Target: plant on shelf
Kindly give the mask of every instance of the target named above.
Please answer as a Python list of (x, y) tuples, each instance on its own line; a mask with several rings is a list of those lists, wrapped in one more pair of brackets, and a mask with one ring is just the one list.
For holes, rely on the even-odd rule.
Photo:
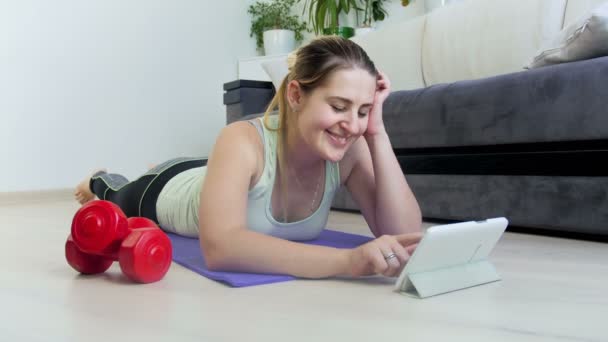
[(364, 3), (362, 4), (363, 10), (363, 18), (362, 27), (371, 27), (373, 22), (380, 21), (384, 20), (388, 15), (388, 13), (384, 7), (384, 3), (388, 0), (360, 0)]
[[(293, 43), (303, 41), (303, 32), (308, 31), (306, 22), (300, 20), (297, 15), (291, 15), (291, 9), (297, 0), (271, 0), (269, 1), (257, 1), (249, 6), (248, 11), (252, 18), (250, 33), (250, 37), (255, 36), (256, 42), (256, 46), (261, 49), (264, 45), (267, 55), (269, 50), (265, 40), (265, 35), (267, 40), (277, 40), (272, 38), (268, 38), (268, 32), (272, 31), (287, 30), (293, 32)], [(273, 33), (280, 34), (280, 32), (270, 32)], [(291, 50), (283, 52), (293, 51), (293, 46)]]
[(307, 9), (308, 11), (309, 20), (312, 25), (313, 31), (317, 34), (335, 34), (340, 35), (346, 38), (351, 38), (354, 34), (354, 28), (345, 26), (340, 26), (339, 19), (339, 15), (343, 13), (348, 14), (352, 8), (356, 11), (361, 11), (362, 9), (358, 7), (359, 0), (298, 0), (304, 2), (303, 15)]
[[(359, 18), (359, 14), (357, 11), (357, 23), (361, 24), (356, 28), (356, 35), (360, 35), (365, 34), (374, 30), (372, 23), (382, 21), (388, 16), (388, 12), (384, 7), (385, 3), (389, 0), (360, 0), (363, 14), (363, 20), (360, 22)], [(404, 8), (410, 4), (410, 0), (401, 0), (401, 4)]]

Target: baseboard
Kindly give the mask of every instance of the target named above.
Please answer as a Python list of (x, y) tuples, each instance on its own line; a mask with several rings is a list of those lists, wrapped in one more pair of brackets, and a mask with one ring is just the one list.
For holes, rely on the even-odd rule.
[(44, 202), (53, 201), (59, 201), (74, 200), (73, 189), (55, 189), (51, 190), (32, 191), (14, 192), (0, 192), (0, 205), (6, 205), (23, 204)]

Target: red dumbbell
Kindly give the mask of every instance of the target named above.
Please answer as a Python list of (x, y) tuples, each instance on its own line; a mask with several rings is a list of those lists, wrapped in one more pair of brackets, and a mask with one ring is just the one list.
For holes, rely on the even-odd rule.
[(105, 272), (114, 261), (119, 261), (122, 272), (131, 279), (143, 283), (150, 283), (162, 279), (170, 267), (172, 255), (171, 241), (158, 227), (153, 221), (142, 217), (127, 218), (119, 207), (111, 202), (99, 200), (89, 202), (79, 209), (73, 219), (71, 231), (65, 246), (66, 259), (73, 268), (82, 274), (95, 274)]

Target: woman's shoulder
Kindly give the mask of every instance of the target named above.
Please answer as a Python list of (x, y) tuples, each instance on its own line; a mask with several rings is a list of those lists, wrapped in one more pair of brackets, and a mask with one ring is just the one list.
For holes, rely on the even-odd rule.
[(220, 132), (220, 137), (230, 140), (234, 141), (236, 143), (242, 143), (248, 145), (260, 141), (258, 132), (255, 126), (248, 120), (246, 121), (239, 121), (233, 122), (222, 128)]
[(248, 148), (251, 140), (249, 130), (246, 126), (246, 123), (235, 122), (221, 128), (214, 141), (209, 157), (208, 165), (214, 160), (236, 157), (246, 157), (251, 154), (252, 149)]
[(259, 171), (264, 148), (262, 140), (255, 126), (246, 121), (238, 121), (229, 124), (222, 128), (216, 140), (210, 160), (215, 158), (228, 159), (238, 161), (243, 168), (250, 171), (252, 179), (256, 178)]

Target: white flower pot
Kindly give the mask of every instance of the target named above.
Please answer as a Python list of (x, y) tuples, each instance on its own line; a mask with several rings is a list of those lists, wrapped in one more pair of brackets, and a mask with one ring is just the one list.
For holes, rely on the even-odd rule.
[(287, 54), (295, 49), (295, 32), (290, 30), (268, 30), (263, 33), (263, 37), (264, 45), (265, 55), (272, 55)]
[(372, 27), (358, 27), (356, 28), (355, 29), (355, 36), (361, 36), (374, 31), (376, 29)]

